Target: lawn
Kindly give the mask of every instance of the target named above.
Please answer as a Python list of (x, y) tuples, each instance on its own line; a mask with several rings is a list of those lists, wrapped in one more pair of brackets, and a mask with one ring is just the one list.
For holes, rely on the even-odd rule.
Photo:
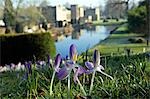
[(108, 22), (103, 22), (103, 20), (95, 21), (93, 21), (93, 25), (114, 25), (126, 23), (127, 21), (123, 19), (121, 19), (118, 21), (117, 21), (114, 19), (108, 19)]
[(102, 54), (106, 55), (105, 54), (109, 55), (113, 54), (117, 54), (119, 55), (124, 54), (125, 50), (126, 49), (130, 49), (133, 54), (148, 52), (150, 52), (150, 47), (148, 46), (147, 45), (146, 41), (145, 41), (141, 43), (132, 43), (128, 40), (132, 38), (133, 39), (139, 38), (144, 39), (145, 39), (144, 35), (143, 34), (139, 34), (130, 32), (129, 31), (127, 27), (127, 24), (123, 24), (125, 25), (120, 26), (116, 31), (111, 34), (110, 35), (109, 37), (102, 41), (94, 47), (92, 49), (91, 48), (89, 52), (95, 50), (93, 49), (97, 49), (100, 50), (101, 54)]
[[(112, 76), (113, 80), (99, 72), (96, 72), (95, 77), (93, 89), (89, 99), (111, 98), (143, 98), (147, 99), (150, 98), (149, 96), (150, 90), (150, 64), (148, 61), (148, 57), (144, 56), (146, 55), (140, 54), (142, 55), (129, 56), (131, 57), (123, 56), (115, 56), (107, 57), (105, 61), (102, 57), (101, 62), (101, 63), (105, 68), (104, 72)], [(26, 78), (25, 75), (27, 71), (10, 71), (8, 72), (0, 73), (0, 97), (6, 99), (25, 99), (23, 98), (31, 99), (35, 98), (40, 99), (64, 99), (68, 98), (68, 96), (67, 79), (63, 80), (60, 81), (55, 75), (55, 77), (53, 85), (53, 93), (54, 94), (50, 95), (50, 85), (52, 77), (53, 69), (46, 64), (44, 68), (36, 69), (32, 68), (32, 74), (28, 75), (29, 78)], [(73, 77), (74, 73), (72, 72), (71, 76), (71, 80), (70, 97), (72, 99), (76, 97), (76, 99), (80, 99), (79, 96), (85, 96), (82, 91), (78, 83), (73, 82)], [(83, 75), (79, 77), (79, 79), (84, 87), (84, 88), (87, 93), (89, 92), (90, 82), (92, 77), (92, 73), (87, 75)], [(79, 64), (84, 67), (85, 67), (84, 63), (80, 63), (76, 62)], [(92, 56), (88, 58), (91, 62)], [(34, 62), (31, 66), (35, 66)]]

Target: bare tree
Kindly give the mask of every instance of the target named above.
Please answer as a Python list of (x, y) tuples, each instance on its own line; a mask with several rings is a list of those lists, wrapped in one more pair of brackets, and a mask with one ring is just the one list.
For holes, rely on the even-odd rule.
[(109, 17), (110, 16), (115, 16), (116, 17), (125, 16), (127, 8), (126, 6), (127, 6), (125, 1), (117, 0), (107, 0), (105, 8), (105, 10)]
[(4, 18), (3, 17), (4, 4), (4, 1), (2, 0), (0, 0), (0, 19)]
[(39, 5), (40, 7), (44, 7), (48, 6), (49, 3), (48, 0), (43, 0)]

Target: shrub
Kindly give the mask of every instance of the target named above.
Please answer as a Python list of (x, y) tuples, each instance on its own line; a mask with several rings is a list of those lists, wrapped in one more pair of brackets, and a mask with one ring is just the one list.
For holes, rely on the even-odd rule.
[(21, 23), (17, 22), (15, 28), (16, 33), (23, 33), (23, 25)]
[(146, 31), (145, 27), (146, 21), (146, 7), (147, 6), (143, 5), (140, 4), (139, 6), (128, 11), (128, 23), (129, 25), (128, 26), (131, 31), (139, 33), (146, 33), (145, 29)]
[(31, 33), (29, 34), (22, 34), (6, 35), (0, 36), (1, 44), (1, 60), (0, 64), (7, 64), (12, 62), (15, 63), (21, 61), (21, 62), (28, 61), (32, 60), (34, 55), (38, 61), (39, 60), (45, 59), (46, 55), (50, 54), (52, 57), (56, 54), (54, 42), (51, 37), (50, 33)]

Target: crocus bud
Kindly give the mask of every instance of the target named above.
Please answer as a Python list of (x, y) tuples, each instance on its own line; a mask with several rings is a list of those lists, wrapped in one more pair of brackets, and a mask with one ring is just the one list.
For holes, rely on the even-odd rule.
[(100, 54), (98, 50), (96, 50), (94, 51), (93, 60), (94, 66), (96, 66), (100, 64)]
[(47, 63), (50, 64), (50, 59), (51, 59), (49, 54), (47, 57)]
[(57, 71), (61, 63), (61, 55), (59, 54), (58, 53), (55, 59), (54, 67), (56, 71)]
[(70, 58), (72, 61), (76, 61), (77, 59), (77, 52), (76, 47), (73, 43), (70, 47)]

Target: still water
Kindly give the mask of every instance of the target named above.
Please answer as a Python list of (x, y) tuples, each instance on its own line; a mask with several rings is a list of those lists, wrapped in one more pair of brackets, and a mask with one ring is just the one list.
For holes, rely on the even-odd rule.
[(114, 29), (117, 26), (95, 26), (94, 28), (94, 26), (89, 28), (77, 30), (72, 33), (70, 34), (72, 35), (66, 36), (64, 35), (60, 36), (57, 42), (55, 42), (56, 50), (56, 52), (62, 55), (62, 57), (67, 57), (65, 56), (69, 55), (69, 48), (71, 44), (75, 44), (77, 46), (78, 54), (82, 54), (81, 53), (86, 51), (87, 49), (92, 48), (92, 47), (108, 37), (110, 33), (110, 31)]

